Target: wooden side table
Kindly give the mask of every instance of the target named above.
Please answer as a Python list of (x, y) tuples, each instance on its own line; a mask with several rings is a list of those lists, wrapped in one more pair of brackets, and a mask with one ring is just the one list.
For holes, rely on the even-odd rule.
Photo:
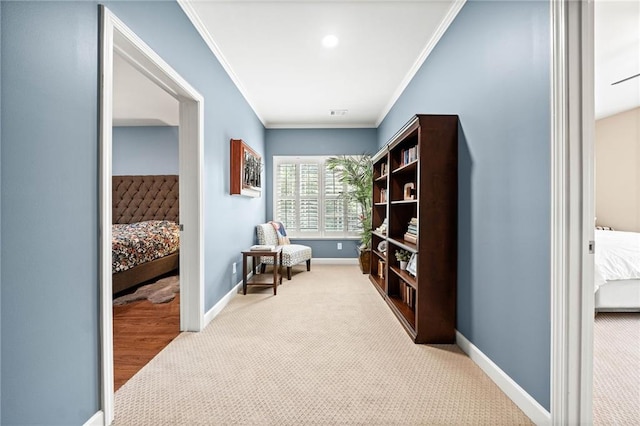
[[(277, 285), (282, 283), (281, 267), (282, 263), (282, 248), (278, 246), (271, 250), (262, 251), (254, 250), (248, 250), (242, 251), (243, 257), (243, 294), (246, 295), (248, 285), (273, 285), (273, 291), (275, 296), (277, 293)], [(273, 257), (273, 276), (272, 281), (267, 278), (267, 274), (256, 275), (256, 266), (260, 257), (269, 257)], [(251, 279), (247, 281), (247, 257), (252, 257), (253, 259), (252, 263), (253, 275)]]

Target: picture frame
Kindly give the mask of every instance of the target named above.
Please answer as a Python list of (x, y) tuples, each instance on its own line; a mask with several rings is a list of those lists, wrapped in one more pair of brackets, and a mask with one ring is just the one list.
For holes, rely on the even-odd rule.
[(260, 197), (261, 194), (263, 165), (261, 156), (247, 145), (241, 139), (231, 139), (231, 144), (230, 151), (231, 155), (230, 162), (230, 195), (241, 195), (251, 197)]
[(417, 267), (418, 255), (417, 253), (413, 253), (407, 265), (407, 267), (406, 271), (410, 274), (415, 277), (417, 274)]

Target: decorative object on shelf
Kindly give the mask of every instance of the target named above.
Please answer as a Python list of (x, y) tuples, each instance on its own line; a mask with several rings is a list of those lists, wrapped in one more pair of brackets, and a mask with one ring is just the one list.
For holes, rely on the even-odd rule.
[(418, 220), (416, 217), (412, 217), (410, 221), (406, 232), (404, 236), (405, 241), (415, 244), (417, 244), (418, 228)]
[(382, 223), (377, 229), (376, 227), (376, 232), (386, 235), (387, 231), (387, 218), (385, 218)]
[(406, 270), (407, 268), (407, 264), (411, 257), (411, 252), (410, 252), (406, 250), (400, 249), (396, 251), (395, 252), (395, 256), (398, 261), (399, 261), (401, 270)]
[(387, 199), (387, 190), (385, 189), (381, 189), (380, 192), (380, 198), (379, 202), (382, 203), (386, 203)]
[(384, 279), (385, 275), (384, 270), (385, 266), (385, 262), (383, 260), (379, 260), (378, 263), (378, 276), (383, 279)]
[(417, 271), (418, 255), (417, 253), (413, 253), (408, 263), (406, 268), (407, 272), (413, 276), (417, 276)]
[(364, 154), (357, 156), (340, 156), (328, 158), (327, 165), (330, 171), (339, 171), (339, 182), (346, 184), (349, 189), (348, 191), (340, 193), (340, 197), (350, 202), (355, 202), (360, 210), (361, 242), (359, 249), (360, 266), (363, 273), (369, 273), (370, 269), (372, 225), (371, 227), (372, 207), (373, 179), (373, 165), (370, 156)]
[(387, 165), (386, 163), (382, 163), (381, 166), (380, 175), (381, 177), (386, 175), (387, 173)]
[(230, 158), (230, 195), (243, 195), (251, 197), (260, 197), (261, 193), (261, 184), (263, 167), (261, 157), (240, 139), (231, 139)]
[(415, 187), (414, 183), (410, 182), (411, 183), (406, 183), (404, 186), (404, 200), (414, 200), (416, 192), (415, 191)]
[(386, 253), (387, 247), (387, 243), (386, 241), (382, 241), (378, 244), (377, 248), (380, 253)]

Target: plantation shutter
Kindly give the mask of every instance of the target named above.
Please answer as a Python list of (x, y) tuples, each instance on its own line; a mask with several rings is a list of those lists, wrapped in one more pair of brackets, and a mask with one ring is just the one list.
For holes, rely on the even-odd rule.
[(297, 217), (296, 197), (297, 195), (297, 165), (289, 163), (282, 163), (277, 165), (276, 180), (276, 189), (277, 198), (275, 219), (282, 222), (286, 229), (296, 230), (298, 226)]
[(317, 163), (300, 163), (299, 180), (300, 184), (299, 193), (299, 230), (302, 232), (320, 232), (319, 221), (319, 167)]
[(354, 191), (340, 182), (341, 172), (329, 170), (326, 156), (273, 156), (273, 220), (282, 222), (292, 238), (345, 238), (358, 237), (360, 229), (360, 208), (356, 202), (348, 202), (341, 196), (347, 191)]
[(334, 232), (340, 232), (344, 231), (344, 226), (345, 208), (344, 210), (345, 201), (339, 198), (344, 189), (344, 185), (340, 181), (340, 172), (330, 170), (325, 164), (324, 169), (325, 173), (324, 188), (324, 230), (329, 233)]

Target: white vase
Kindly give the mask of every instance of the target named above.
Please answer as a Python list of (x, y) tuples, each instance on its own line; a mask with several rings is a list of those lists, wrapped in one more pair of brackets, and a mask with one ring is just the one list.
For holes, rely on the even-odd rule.
[(408, 262), (406, 261), (401, 261), (399, 262), (400, 264), (400, 269), (402, 270), (406, 270)]

